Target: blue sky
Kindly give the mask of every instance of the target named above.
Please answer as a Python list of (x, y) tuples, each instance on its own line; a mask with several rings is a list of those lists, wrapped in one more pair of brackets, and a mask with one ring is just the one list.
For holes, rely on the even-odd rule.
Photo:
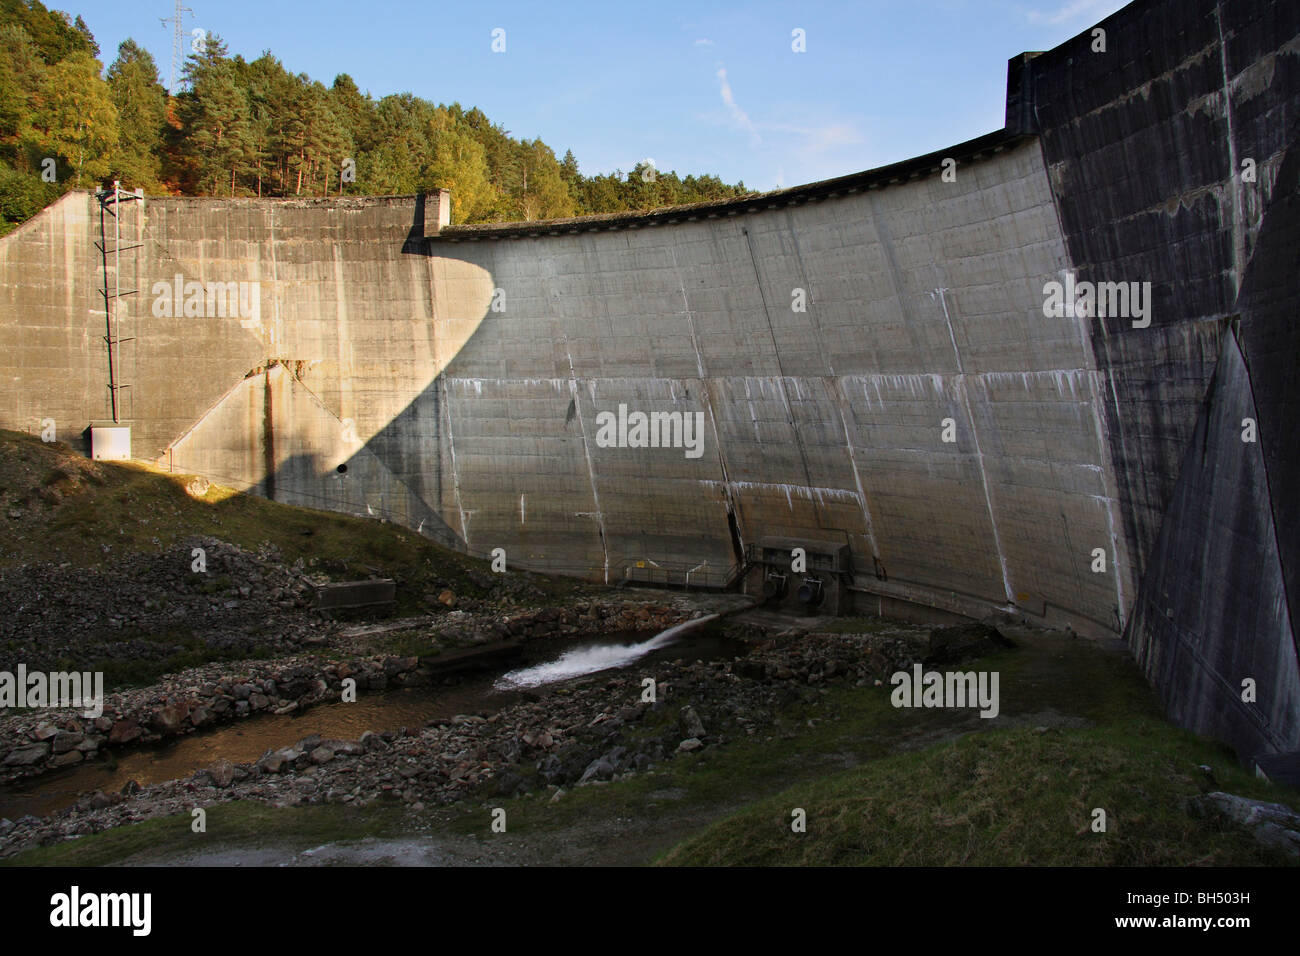
[[(1007, 59), (1024, 50), (1048, 50), (1125, 5), (1123, 0), (876, 0), (854, 3), (778, 2), (732, 3), (614, 0), (598, 3), (431, 3), (418, 0), (187, 0), (186, 28), (218, 33), (232, 51), (252, 60), (267, 48), (291, 70), (327, 83), (344, 71), (376, 97), (409, 91), (432, 101), (477, 106), (517, 137), (540, 137), (561, 156), (570, 147), (585, 173), (627, 171), (647, 157), (661, 170), (715, 174), (760, 190), (790, 186), (886, 164), (969, 139), (1002, 127)], [(171, 32), (159, 20), (172, 15), (174, 0), (45, 0), (47, 6), (82, 16), (95, 34), (106, 67), (128, 35), (154, 53), (165, 84), (171, 56)], [(505, 30), (505, 52), (492, 52), (493, 29)], [(806, 53), (792, 51), (794, 29), (804, 30)]]

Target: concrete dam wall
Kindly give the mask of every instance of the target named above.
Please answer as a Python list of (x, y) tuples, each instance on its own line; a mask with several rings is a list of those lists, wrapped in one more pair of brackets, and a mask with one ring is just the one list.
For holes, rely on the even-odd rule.
[[(1105, 52), (1090, 31), (1048, 53), (1011, 59), (1005, 129), (898, 165), (752, 198), (631, 215), (497, 226), (447, 226), (450, 196), (284, 200), (151, 198), (119, 205), (122, 250), (97, 197), (75, 192), (0, 242), (0, 371), (6, 382), (0, 424), (35, 432), (52, 419), (60, 437), (89, 449), (87, 425), (112, 418), (112, 395), (132, 427), (132, 456), (287, 502), (387, 518), (477, 555), (503, 548), (508, 565), (609, 580), (761, 585), (754, 549), (773, 539), (844, 546), (852, 564), (840, 608), (872, 613), (1009, 614), (1094, 635), (1125, 634), (1177, 720), (1252, 753), (1300, 749), (1300, 682), (1290, 610), (1297, 583), (1296, 459), (1285, 426), (1296, 411), (1296, 140), (1300, 22), (1281, 3), (1134, 3), (1103, 23)], [(1145, 318), (1045, 308), (1047, 283), (1151, 283)], [(1243, 443), (1241, 418), (1257, 421), (1258, 441)], [(1257, 700), (1240, 700), (1244, 678), (1255, 681)]]

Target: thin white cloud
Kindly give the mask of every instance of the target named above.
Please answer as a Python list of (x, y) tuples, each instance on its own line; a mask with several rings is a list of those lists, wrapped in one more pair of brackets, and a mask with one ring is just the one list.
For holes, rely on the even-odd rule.
[(698, 47), (711, 47), (715, 45), (713, 40), (705, 38), (701, 38), (694, 41), (694, 45)]
[(801, 153), (818, 154), (840, 147), (857, 145), (865, 142), (865, 136), (850, 122), (836, 122), (811, 127), (788, 124), (762, 124), (758, 127), (764, 131), (790, 134), (801, 139), (794, 147)]
[(727, 108), (734, 122), (749, 133), (751, 142), (756, 145), (763, 141), (757, 129), (746, 113), (736, 102), (724, 67), (719, 67), (716, 74), (720, 82), (720, 93), (724, 104)]

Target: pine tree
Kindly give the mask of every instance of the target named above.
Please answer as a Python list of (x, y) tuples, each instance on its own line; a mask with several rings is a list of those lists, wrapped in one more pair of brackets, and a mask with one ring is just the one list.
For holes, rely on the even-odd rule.
[(126, 183), (153, 191), (160, 189), (162, 132), (166, 117), (167, 94), (159, 81), (157, 67), (151, 55), (128, 38), (119, 47), (118, 56), (108, 71), (107, 78), (111, 97), (118, 114), (119, 143), (112, 159), (112, 175)]

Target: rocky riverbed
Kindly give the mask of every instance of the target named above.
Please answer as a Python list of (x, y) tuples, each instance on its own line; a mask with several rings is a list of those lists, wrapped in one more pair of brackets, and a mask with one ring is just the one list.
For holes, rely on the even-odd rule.
[(699, 613), (689, 602), (648, 603), (634, 598), (626, 601), (585, 601), (566, 608), (546, 607), (520, 610), (509, 614), (472, 614), (460, 610), (430, 618), (396, 622), (380, 628), (348, 627), (321, 621), (306, 639), (318, 649), (313, 655), (292, 655), (261, 662), (218, 662), (187, 670), (149, 687), (108, 695), (101, 715), (91, 718), (72, 710), (28, 710), (0, 715), (0, 784), (92, 760), (113, 748), (154, 743), (260, 713), (286, 714), (342, 699), (345, 680), (359, 693), (426, 683), (433, 677), (417, 656), (366, 654), (375, 637), (401, 630), (418, 636), (436, 670), (438, 652), (448, 649), (470, 649), (501, 641), (525, 642), (613, 630), (657, 632)]
[[(380, 800), (404, 804), (416, 813), (428, 806), (468, 798), (503, 798), (545, 788), (559, 800), (567, 789), (654, 771), (663, 764), (704, 748), (722, 747), (739, 738), (773, 733), (773, 717), (788, 698), (831, 683), (871, 684), (925, 656), (927, 643), (924, 629), (903, 627), (870, 635), (817, 634), (775, 636), (761, 627), (735, 629), (754, 649), (732, 661), (695, 662), (687, 659), (656, 663), (652, 676), (631, 670), (565, 683), (490, 715), (464, 714), (423, 727), (364, 734), (357, 740), (305, 739), (271, 751), (253, 763), (220, 762), (183, 779), (144, 788), (128, 783), (120, 793), (93, 793), (55, 816), (0, 822), (0, 856), (161, 815), (184, 813), (224, 800), (254, 800), (277, 806), (333, 802), (364, 806)], [(644, 677), (656, 680), (654, 702), (646, 700)]]

